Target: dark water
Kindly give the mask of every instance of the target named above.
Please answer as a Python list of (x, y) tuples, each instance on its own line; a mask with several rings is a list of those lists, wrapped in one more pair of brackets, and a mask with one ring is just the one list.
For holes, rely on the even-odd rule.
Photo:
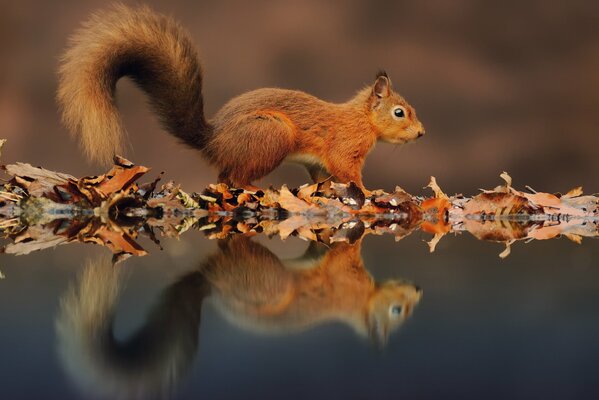
[[(5, 399), (32, 398), (295, 398), (593, 398), (599, 397), (599, 247), (593, 239), (577, 246), (566, 239), (515, 244), (508, 259), (500, 260), (501, 245), (477, 241), (469, 235), (444, 238), (431, 255), (419, 232), (398, 242), (387, 236), (365, 238), (360, 249), (355, 246), (324, 248), (293, 267), (280, 261), (300, 257), (309, 245), (295, 237), (283, 242), (260, 237), (232, 246), (206, 240), (196, 231), (179, 240), (164, 241), (165, 250), (128, 260), (114, 269), (107, 264), (107, 250), (89, 245), (66, 246), (21, 257), (3, 256), (0, 268), (5, 277), (0, 282), (0, 392)], [(386, 282), (398, 291), (371, 316), (368, 299)], [(115, 298), (114, 286), (121, 284), (113, 321), (109, 299)], [(88, 276), (88, 287), (81, 289), (81, 276)], [(368, 272), (378, 284), (369, 286)]]

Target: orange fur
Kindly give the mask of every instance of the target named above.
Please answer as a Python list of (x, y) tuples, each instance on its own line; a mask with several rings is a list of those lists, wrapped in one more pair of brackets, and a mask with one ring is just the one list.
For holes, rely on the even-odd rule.
[[(346, 323), (361, 335), (368, 336), (377, 345), (384, 346), (390, 333), (399, 328), (420, 301), (422, 293), (419, 288), (409, 283), (393, 280), (377, 283), (365, 268), (361, 255), (361, 244), (334, 243), (332, 248), (323, 253), (318, 252), (314, 243), (303, 257), (295, 260), (282, 261), (263, 246), (241, 235), (221, 243), (221, 251), (204, 262), (200, 270), (212, 287), (212, 295), (220, 311), (231, 321), (250, 330), (267, 333), (290, 332), (302, 330), (327, 321), (338, 321)], [(401, 311), (397, 314), (392, 314), (391, 309), (398, 306)]]
[[(295, 160), (305, 165), (314, 179), (321, 179), (330, 173), (343, 182), (354, 181), (363, 188), (361, 173), (366, 156), (378, 139), (399, 144), (415, 139), (425, 132), (412, 107), (392, 89), (390, 80), (385, 73), (380, 73), (372, 86), (362, 90), (353, 98), (342, 104), (329, 103), (300, 91), (268, 88), (248, 92), (232, 99), (208, 122), (204, 116), (201, 90), (202, 73), (195, 50), (188, 36), (175, 21), (155, 13), (146, 7), (134, 9), (117, 4), (112, 9), (94, 15), (72, 39), (70, 48), (62, 58), (58, 99), (63, 111), (63, 121), (72, 132), (80, 135), (85, 151), (93, 159), (108, 163), (114, 154), (122, 151), (123, 133), (114, 101), (115, 84), (122, 76), (129, 76), (148, 94), (152, 105), (169, 132), (193, 147), (201, 149), (210, 162), (219, 169), (219, 180), (238, 186), (245, 186), (271, 172), (284, 160)], [(406, 112), (400, 119), (392, 115), (397, 106)]]

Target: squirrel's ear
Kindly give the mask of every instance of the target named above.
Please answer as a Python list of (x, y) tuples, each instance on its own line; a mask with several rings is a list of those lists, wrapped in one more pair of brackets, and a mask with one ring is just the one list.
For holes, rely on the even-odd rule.
[(377, 349), (382, 350), (384, 349), (387, 343), (389, 334), (388, 329), (387, 322), (377, 314), (375, 310), (372, 310), (369, 316), (368, 321), (368, 334), (370, 339), (372, 343)]
[(376, 97), (380, 98), (384, 98), (389, 96), (391, 89), (391, 84), (390, 80), (386, 74), (387, 73), (379, 73), (373, 87), (373, 93)]

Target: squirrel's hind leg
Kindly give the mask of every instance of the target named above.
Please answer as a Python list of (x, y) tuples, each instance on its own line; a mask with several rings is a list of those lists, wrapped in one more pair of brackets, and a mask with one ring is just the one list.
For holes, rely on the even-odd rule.
[(308, 164), (310, 165), (306, 165), (306, 167), (311, 178), (314, 183), (319, 183), (331, 178), (332, 175), (322, 166), (317, 164)]
[(231, 187), (234, 185), (229, 177), (229, 172), (226, 170), (221, 170), (221, 172), (219, 174), (217, 179), (218, 183), (223, 183), (230, 187)]
[(251, 188), (252, 181), (262, 178), (274, 170), (295, 148), (295, 142), (293, 130), (289, 120), (277, 113), (264, 111), (244, 115), (238, 118), (228, 126), (222, 127), (214, 136), (209, 144), (212, 154), (216, 154), (215, 163), (221, 170), (219, 180), (243, 188)]

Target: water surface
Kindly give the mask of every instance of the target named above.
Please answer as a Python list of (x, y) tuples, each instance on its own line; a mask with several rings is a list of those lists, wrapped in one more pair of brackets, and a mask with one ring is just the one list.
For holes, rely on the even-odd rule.
[[(599, 300), (598, 248), (592, 240), (579, 246), (564, 239), (515, 245), (508, 259), (498, 259), (501, 246), (464, 235), (443, 239), (434, 254), (429, 254), (421, 233), (395, 243), (391, 237), (366, 237), (359, 252), (349, 246), (331, 257), (334, 250), (320, 249), (329, 259), (324, 267), (318, 254), (299, 265), (283, 267), (280, 260), (299, 258), (309, 245), (295, 237), (288, 240), (253, 238), (247, 248), (233, 252), (193, 232), (179, 241), (166, 241), (164, 250), (105, 269), (106, 249), (82, 245), (68, 246), (21, 257), (4, 256), (0, 269), (6, 277), (0, 281), (1, 348), (0, 380), (5, 398), (129, 398), (133, 397), (222, 398), (286, 397), (291, 398), (368, 398), (376, 396), (412, 397), (519, 398), (565, 397), (596, 398), (599, 392), (596, 376), (599, 360), (599, 320), (596, 310)], [(422, 296), (408, 312), (404, 303), (396, 329), (390, 326), (386, 345), (346, 317), (348, 309), (355, 309), (360, 295), (352, 295), (351, 274), (339, 273), (333, 288), (322, 285), (323, 304), (329, 304), (335, 286), (348, 295), (335, 298), (334, 307), (302, 311), (301, 293), (285, 298), (290, 277), (329, 268), (360, 270), (360, 257), (365, 271), (379, 284), (392, 280), (407, 288), (419, 286)], [(108, 285), (102, 270), (122, 284), (113, 326), (107, 316), (65, 331), (64, 305), (70, 288), (78, 286), (87, 262), (94, 266), (94, 280), (90, 284), (96, 294)], [(246, 268), (248, 280), (231, 279), (206, 271), (206, 263)], [(162, 310), (162, 316), (149, 317), (155, 309)], [(359, 258), (349, 261), (352, 252)]]

